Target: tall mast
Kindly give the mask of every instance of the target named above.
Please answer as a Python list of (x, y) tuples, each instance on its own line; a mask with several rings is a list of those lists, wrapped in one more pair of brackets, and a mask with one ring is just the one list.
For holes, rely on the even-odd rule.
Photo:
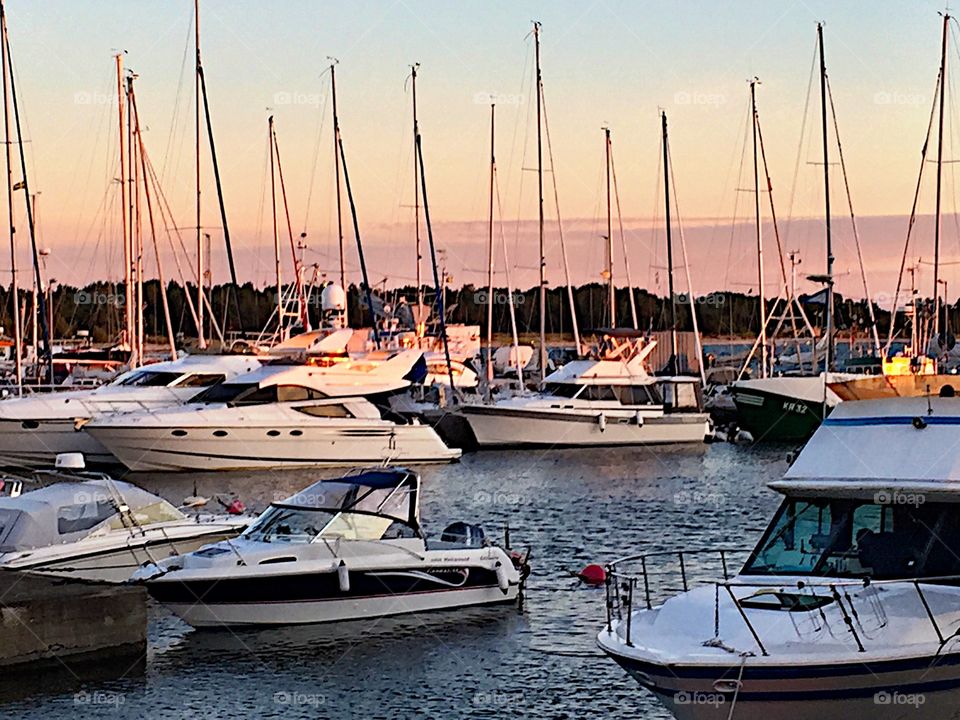
[(488, 236), (488, 287), (487, 310), (487, 351), (486, 366), (487, 388), (488, 397), (492, 395), (492, 383), (494, 378), (493, 357), (493, 331), (494, 289), (494, 203), (495, 181), (495, 104), (491, 102), (490, 109), (490, 172), (489, 195)]
[(344, 241), (342, 222), (341, 182), (340, 177), (341, 173), (340, 144), (340, 132), (337, 108), (336, 93), (335, 71), (336, 59), (330, 65), (331, 77), (331, 90), (334, 136), (335, 174), (337, 220), (340, 268), (340, 284), (345, 293), (346, 291)]
[(10, 92), (19, 153), (20, 167), (22, 178), (21, 182), (25, 200), (29, 234), (33, 259), (34, 279), (36, 286), (34, 297), (34, 305), (42, 332), (45, 351), (48, 363), (48, 377), (50, 385), (54, 385), (54, 373), (51, 331), (46, 315), (46, 303), (36, 238), (35, 217), (30, 195), (26, 162), (13, 68), (8, 34), (3, 24), (2, 51), (6, 56), (9, 73)]
[(204, 335), (204, 293), (203, 289), (204, 275), (204, 269), (201, 227), (201, 180), (200, 157), (200, 91), (201, 56), (200, 43), (200, 27), (199, 0), (194, 0), (195, 30), (195, 175), (197, 272), (197, 291), (198, 295), (197, 316), (198, 348), (203, 349), (207, 347)]
[(122, 233), (124, 272), (125, 326), (122, 340), (131, 347), (131, 361), (133, 357), (132, 347), (134, 343), (131, 308), (132, 304), (130, 234), (128, 210), (127, 147), (125, 111), (125, 103), (126, 99), (123, 86), (123, 53), (119, 52), (115, 55), (117, 79), (120, 181), (121, 195), (120, 211), (122, 222)]
[(131, 328), (131, 367), (139, 367), (142, 363), (143, 325), (142, 320), (142, 242), (140, 221), (139, 188), (137, 181), (136, 148), (134, 142), (134, 122), (132, 105), (133, 99), (133, 82), (136, 75), (128, 70), (126, 80), (126, 91), (127, 113), (126, 119), (127, 133), (129, 200), (130, 205), (129, 212), (129, 270), (130, 280), (127, 293), (129, 301), (125, 308)]
[(751, 109), (752, 121), (754, 182), (757, 254), (758, 258), (758, 287), (761, 354), (761, 377), (766, 378), (768, 374), (768, 354), (766, 325), (767, 327), (764, 274), (761, 209), (759, 175), (758, 146), (758, 120), (756, 104), (755, 91), (758, 81), (756, 78), (750, 82)]
[(539, 363), (540, 367), (540, 383), (544, 382), (546, 376), (547, 362), (546, 333), (546, 293), (544, 231), (543, 165), (542, 158), (542, 79), (540, 59), (540, 23), (535, 21), (534, 28), (536, 71), (537, 119), (537, 164), (538, 186), (538, 224), (539, 246), (539, 299), (540, 333)]
[(422, 249), (420, 230), (420, 212), (419, 163), (418, 155), (416, 151), (416, 139), (419, 132), (418, 125), (416, 86), (418, 63), (414, 63), (411, 67), (411, 78), (413, 121), (414, 147), (413, 157), (414, 181), (414, 193), (416, 260), (416, 287), (418, 307), (422, 304), (422, 278), (421, 271)]
[(941, 221), (941, 187), (944, 123), (945, 101), (945, 91), (947, 80), (947, 51), (949, 15), (945, 14), (943, 20), (943, 31), (941, 56), (939, 112), (936, 182), (935, 224), (934, 235), (934, 278), (933, 282), (934, 300), (934, 333), (939, 339), (940, 327), (939, 265)]
[[(12, 279), (11, 284), (15, 363), (15, 372), (18, 394), (22, 391), (23, 370), (22, 355), (22, 327), (20, 315), (19, 290), (18, 283), (14, 217), (13, 212), (13, 186), (11, 144), (11, 133), (9, 111), (8, 67), (6, 52), (0, 52), (3, 78), (4, 135), (7, 182), (7, 197), (11, 270)], [(3, 2), (0, 0), (0, 37), (6, 38), (6, 16)]]
[(670, 213), (670, 168), (667, 121), (666, 111), (661, 111), (662, 123), (663, 167), (664, 175), (666, 243), (667, 247), (668, 295), (669, 319), (671, 338), (671, 353), (667, 370), (669, 374), (674, 375), (678, 374), (678, 348), (674, 286), (672, 236)]
[(613, 249), (612, 226), (611, 185), (611, 135), (609, 127), (604, 127), (605, 139), (606, 185), (607, 224), (606, 267), (608, 287), (610, 328), (616, 327), (615, 306), (615, 290), (613, 274)]
[(822, 22), (817, 25), (819, 51), (822, 121), (823, 156), (824, 176), (825, 211), (826, 251), (826, 284), (827, 296), (825, 326), (827, 340), (824, 371), (828, 372), (832, 370), (834, 359), (833, 317), (834, 312), (833, 263), (831, 224), (830, 194), (829, 183), (829, 166), (827, 118), (826, 68), (825, 64)]
[(272, 219), (272, 223), (275, 257), (275, 271), (277, 287), (277, 304), (278, 340), (283, 341), (283, 333), (284, 309), (281, 270), (281, 260), (276, 201), (275, 165), (273, 115), (268, 117), (268, 143), (269, 141)]

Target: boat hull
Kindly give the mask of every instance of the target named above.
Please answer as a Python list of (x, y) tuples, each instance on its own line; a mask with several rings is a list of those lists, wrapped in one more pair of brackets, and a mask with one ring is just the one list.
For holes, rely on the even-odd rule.
[(710, 432), (709, 415), (698, 413), (681, 413), (645, 418), (638, 422), (636, 416), (610, 416), (596, 411), (579, 413), (553, 412), (548, 410), (505, 408), (478, 405), (463, 407), (461, 411), (469, 424), (479, 447), (544, 446), (557, 447), (646, 445), (684, 443), (702, 443)]
[[(315, 624), (373, 618), (474, 606), (515, 602), (519, 591), (517, 585), (511, 585), (504, 593), (497, 584), (496, 574), (487, 569), (475, 567), (465, 571), (465, 579), (459, 586), (422, 579), (423, 567), (414, 573), (395, 569), (379, 573), (369, 571), (349, 572), (349, 589), (342, 590), (336, 572), (311, 573), (303, 575), (284, 575), (252, 579), (178, 580), (174, 578), (147, 581), (147, 589), (152, 596), (189, 624), (198, 627), (253, 625)], [(444, 568), (439, 571), (449, 576), (456, 570)]]
[(242, 528), (238, 527), (234, 531), (212, 530), (208, 533), (173, 539), (159, 538), (144, 542), (132, 542), (126, 546), (120, 547), (89, 549), (68, 557), (39, 553), (6, 563), (0, 561), (0, 568), (33, 572), (58, 577), (108, 583), (122, 583), (127, 581), (139, 567), (171, 557), (192, 552), (204, 546), (235, 537)]
[(421, 425), (384, 426), (380, 424), (346, 426), (289, 428), (258, 426), (233, 427), (226, 429), (207, 427), (177, 429), (143, 426), (132, 427), (115, 424), (107, 424), (87, 428), (131, 471), (214, 471), (331, 466), (353, 466), (359, 464), (401, 463), (414, 464), (453, 461), (461, 455), (460, 450), (448, 448), (430, 427)]
[(739, 661), (721, 666), (667, 666), (638, 661), (613, 651), (600, 635), (600, 646), (642, 686), (651, 691), (678, 720), (728, 720), (735, 701), (734, 717), (743, 720), (819, 720), (842, 717), (887, 720), (906, 717), (933, 718), (951, 717), (960, 701), (960, 654), (946, 655), (936, 662), (927, 657), (875, 662), (852, 662), (844, 664), (812, 666), (754, 666), (754, 658), (747, 658), (741, 673)]
[(755, 441), (788, 442), (802, 442), (810, 438), (820, 425), (824, 417), (829, 414), (830, 409), (823, 401), (817, 402), (752, 388), (743, 388), (734, 386), (731, 391), (737, 411), (737, 420), (740, 427), (749, 431)]
[(12, 467), (49, 467), (53, 465), (58, 454), (76, 452), (83, 453), (87, 465), (118, 465), (119, 461), (98, 440), (77, 428), (73, 418), (66, 419), (25, 421), (0, 419), (0, 465)]

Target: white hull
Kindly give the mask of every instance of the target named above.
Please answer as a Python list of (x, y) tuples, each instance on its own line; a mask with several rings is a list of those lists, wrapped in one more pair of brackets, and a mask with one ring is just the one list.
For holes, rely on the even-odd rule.
[(431, 427), (424, 425), (395, 425), (379, 421), (355, 422), (296, 427), (250, 426), (225, 428), (207, 427), (188, 427), (184, 436), (173, 435), (184, 431), (165, 427), (127, 427), (115, 423), (87, 428), (131, 471), (204, 471), (331, 466), (352, 466), (360, 464), (449, 462), (460, 457), (460, 450), (448, 448)]
[(21, 420), (0, 420), (0, 465), (36, 467), (48, 467), (53, 465), (57, 455), (63, 453), (82, 452), (87, 463), (104, 465), (117, 464), (117, 459), (98, 441), (87, 433), (77, 430), (73, 419), (35, 420), (36, 427), (25, 427)]
[(689, 413), (668, 414), (657, 417), (642, 417), (639, 423), (635, 414), (617, 416), (597, 411), (584, 411), (568, 412), (535, 408), (525, 409), (501, 409), (494, 406), (471, 406), (463, 408), (462, 412), (481, 447), (512, 446), (615, 446), (685, 443), (702, 443), (710, 432), (709, 416), (705, 414)]
[(518, 592), (517, 586), (511, 586), (505, 594), (495, 586), (489, 587), (445, 590), (360, 599), (326, 600), (306, 602), (245, 603), (206, 605), (201, 602), (190, 604), (166, 604), (171, 611), (194, 627), (213, 627), (225, 625), (257, 625), (312, 624), (373, 618), (490, 604), (515, 602)]
[(153, 538), (149, 543), (133, 542), (126, 546), (96, 547), (97, 543), (79, 543), (69, 546), (74, 555), (66, 555), (60, 547), (54, 546), (40, 550), (9, 562), (0, 561), (0, 568), (33, 572), (71, 579), (110, 583), (122, 583), (128, 581), (135, 571), (143, 565), (194, 551), (206, 545), (234, 537), (241, 528), (237, 527), (235, 531), (226, 532), (212, 528), (208, 533), (170, 540)]

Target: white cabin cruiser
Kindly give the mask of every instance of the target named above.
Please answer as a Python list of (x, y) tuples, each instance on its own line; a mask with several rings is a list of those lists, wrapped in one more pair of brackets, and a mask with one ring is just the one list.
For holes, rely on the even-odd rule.
[[(132, 471), (201, 471), (355, 465), (359, 463), (413, 463), (448, 462), (459, 458), (461, 450), (448, 448), (432, 428), (415, 421), (407, 423), (393, 420), (366, 396), (371, 388), (381, 391), (396, 386), (398, 390), (409, 385), (410, 379), (402, 380), (395, 366), (390, 368), (395, 377), (384, 376), (364, 389), (355, 386), (353, 395), (344, 395), (351, 387), (346, 381), (331, 385), (325, 369), (309, 365), (279, 365), (268, 365), (251, 374), (206, 390), (183, 407), (102, 417), (87, 424), (84, 429)], [(404, 352), (396, 358), (408, 370), (421, 356), (418, 350), (412, 358)]]
[(126, 581), (143, 564), (186, 553), (208, 544), (237, 536), (248, 524), (251, 518), (207, 515), (188, 516), (160, 497), (128, 483), (117, 481), (98, 473), (71, 472), (45, 475), (45, 479), (55, 479), (59, 482), (22, 493), (15, 497), (0, 496), (0, 569), (37, 572), (75, 579), (118, 583)]
[(659, 603), (651, 584), (650, 555), (626, 558), (610, 565), (607, 625), (598, 637), (598, 645), (681, 720), (816, 720), (839, 717), (885, 719), (953, 717), (960, 698), (960, 446), (955, 442), (960, 424), (960, 397), (875, 400), (840, 404), (817, 431), (782, 480), (770, 483), (784, 501), (744, 566), (735, 577), (688, 589), (691, 551), (679, 560), (684, 592)]
[(389, 615), (515, 602), (527, 573), (526, 559), (485, 541), (481, 528), (457, 522), (446, 529), (439, 542), (426, 539), (419, 522), (419, 475), (399, 468), (358, 471), (339, 479), (318, 482), (287, 499), (272, 504), (240, 538), (212, 545), (190, 554), (142, 568), (133, 579), (145, 581), (148, 593), (193, 626), (303, 624), (374, 618)]
[(93, 418), (115, 413), (175, 406), (182, 404), (204, 389), (224, 380), (241, 376), (260, 367), (260, 363), (255, 357), (235, 355), (194, 355), (175, 360), (155, 363), (125, 373), (110, 384), (93, 389), (68, 391), (0, 400), (0, 464), (11, 466), (43, 467), (52, 465), (59, 453), (81, 452), (90, 464), (116, 464), (117, 460), (94, 437), (80, 431), (84, 424)]
[(491, 403), (467, 403), (458, 410), (466, 419), (480, 447), (516, 446), (617, 446), (675, 443), (702, 443), (711, 431), (709, 415), (703, 412), (699, 378), (654, 376), (648, 373), (645, 362), (656, 342), (637, 339), (617, 345), (599, 359), (570, 361), (546, 377), (544, 392), (495, 400)]

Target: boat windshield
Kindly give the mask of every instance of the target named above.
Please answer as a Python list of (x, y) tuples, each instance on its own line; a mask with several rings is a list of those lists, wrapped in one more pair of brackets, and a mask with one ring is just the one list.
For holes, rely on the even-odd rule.
[(273, 506), (268, 510), (243, 534), (246, 539), (262, 542), (278, 542), (308, 544), (316, 541), (337, 539), (374, 541), (415, 536), (412, 528), (400, 521), (387, 517), (359, 512), (337, 512), (322, 509)]
[(182, 373), (173, 372), (141, 370), (133, 373), (118, 383), (119, 385), (131, 387), (164, 387), (169, 385), (181, 377)]
[(883, 580), (947, 577), (960, 576), (960, 514), (955, 503), (926, 503), (921, 495), (878, 492), (873, 501), (818, 498), (786, 498), (741, 574), (746, 575), (794, 575)]
[(224, 403), (232, 406), (264, 404), (282, 402), (290, 402), (326, 399), (328, 395), (314, 389), (296, 385), (270, 385), (263, 387), (256, 383), (223, 383), (212, 386), (190, 399), (190, 403)]
[(346, 483), (325, 481), (315, 484), (282, 503), (273, 504), (244, 534), (247, 539), (265, 542), (308, 543), (325, 539), (378, 540), (417, 536), (417, 531), (410, 522), (414, 497), (409, 486), (376, 488)]

